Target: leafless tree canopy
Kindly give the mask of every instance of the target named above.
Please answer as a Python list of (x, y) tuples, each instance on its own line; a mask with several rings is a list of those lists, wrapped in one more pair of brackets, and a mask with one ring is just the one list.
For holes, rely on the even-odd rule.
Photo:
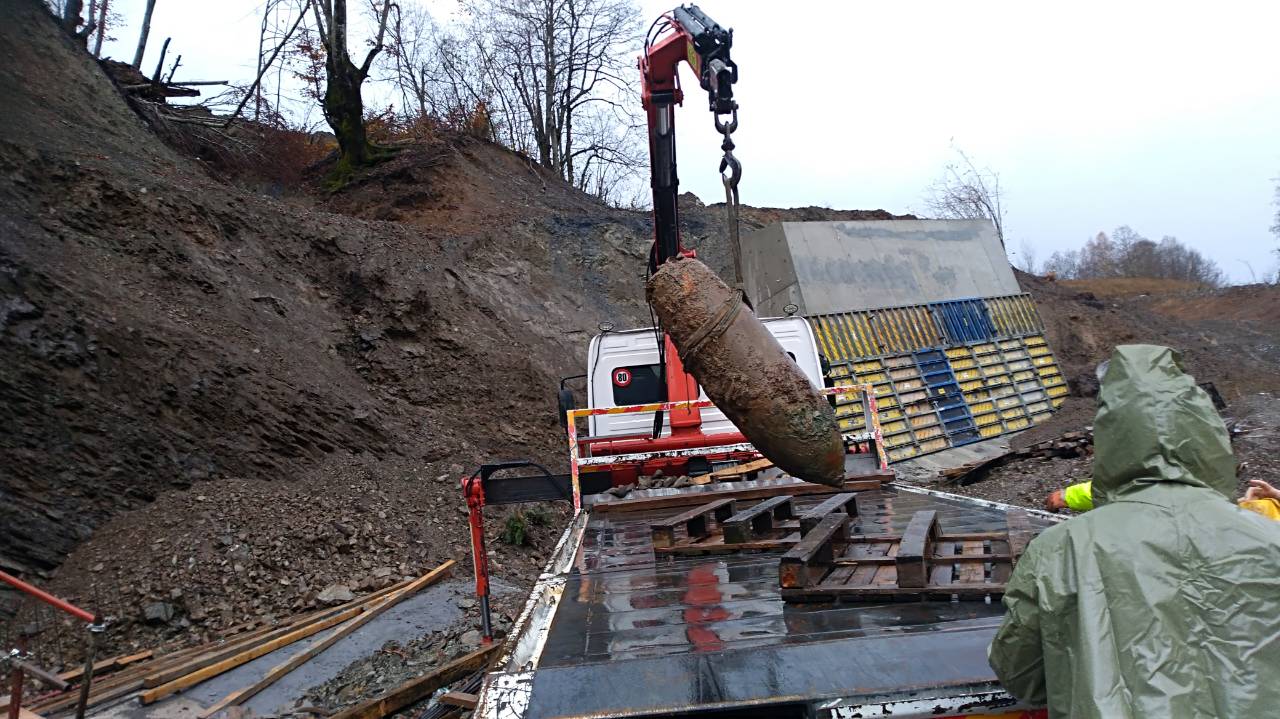
[(1030, 274), (1036, 274), (1038, 266), (1037, 259), (1037, 252), (1034, 246), (1026, 240), (1022, 240), (1017, 255), (1017, 261), (1013, 263), (1018, 268)]
[(1087, 242), (1082, 249), (1054, 253), (1045, 264), (1044, 270), (1064, 279), (1085, 279), (1127, 277), (1137, 277), (1184, 280), (1219, 287), (1224, 281), (1224, 274), (1215, 262), (1206, 258), (1197, 251), (1187, 247), (1174, 237), (1166, 236), (1158, 243), (1145, 238), (1127, 226), (1116, 228), (1111, 236), (1101, 232)]
[(993, 224), (1003, 247), (1005, 243), (1004, 219), (1005, 215), (999, 175), (989, 168), (979, 170), (967, 154), (956, 148), (958, 160), (947, 165), (941, 178), (928, 188), (924, 200), (926, 212), (933, 217), (941, 219), (989, 219)]
[(1275, 197), (1276, 213), (1274, 217), (1274, 223), (1269, 230), (1280, 240), (1280, 178), (1276, 179)]
[(473, 117), (482, 110), (492, 138), (525, 154), (579, 188), (615, 202), (621, 185), (645, 164), (634, 61), (640, 46), (641, 24), (637, 7), (629, 0), (472, 0), (464, 5), (464, 18), (453, 27), (438, 27), (421, 7), (406, 0), (388, 25), (388, 50), (381, 64), (387, 79), (394, 83), (406, 111), (458, 123), (456, 119)]

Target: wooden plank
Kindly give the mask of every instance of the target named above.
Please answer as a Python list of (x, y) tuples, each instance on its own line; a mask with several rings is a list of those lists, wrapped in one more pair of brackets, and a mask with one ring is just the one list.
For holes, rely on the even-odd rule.
[(741, 510), (721, 523), (725, 544), (740, 544), (762, 538), (766, 534), (774, 530), (776, 520), (794, 519), (793, 496), (782, 495), (763, 500), (750, 508)]
[(411, 679), (386, 693), (333, 715), (330, 719), (380, 719), (422, 700), (440, 688), (465, 677), (479, 669), (486, 667), (501, 645), (495, 643), (472, 652), (428, 674)]
[(844, 553), (844, 538), (849, 520), (849, 516), (842, 514), (831, 514), (826, 517), (811, 531), (781, 557), (779, 567), (779, 579), (781, 587), (807, 587), (817, 583), (827, 571), (837, 557)]
[(201, 713), (199, 719), (204, 719), (229, 706), (237, 705), (247, 700), (306, 662), (317, 656), (398, 603), (424, 587), (448, 576), (457, 562), (448, 560), (428, 573), (410, 583), (398, 591), (388, 596), (380, 603), (367, 609), (364, 615), (324, 639), (273, 668), (258, 682), (228, 695)]
[(706, 537), (709, 531), (708, 515), (713, 515), (717, 522), (722, 522), (735, 512), (735, 499), (727, 497), (717, 499), (676, 515), (650, 524), (651, 540), (654, 548), (665, 548), (675, 544), (675, 527), (684, 524), (689, 538)]
[(936, 510), (915, 512), (904, 531), (896, 556), (896, 569), (895, 574), (898, 585), (903, 588), (919, 588), (927, 585), (927, 559), (933, 555), (933, 544), (939, 532)]
[[(957, 566), (957, 584), (974, 584), (983, 582), (985, 577), (984, 567), (977, 561), (969, 561)], [(962, 543), (961, 554), (969, 557), (982, 558), (985, 553), (983, 542), (973, 540)]]
[[(871, 583), (872, 585), (891, 586), (897, 586), (897, 570), (896, 561), (892, 564), (888, 563), (878, 566)], [(896, 542), (888, 545), (885, 551), (886, 558), (896, 558), (899, 544)]]
[(360, 608), (353, 608), (332, 617), (311, 624), (251, 647), (237, 654), (156, 687), (150, 688), (143, 692), (140, 697), (142, 704), (149, 704), (281, 648), (357, 616), (364, 610)]
[[(91, 691), (87, 706), (91, 707), (135, 693), (143, 688), (143, 683), (141, 679), (134, 679), (127, 682), (113, 684), (112, 686), (101, 687)], [(78, 704), (78, 691), (72, 691), (60, 696), (54, 700), (43, 702), (33, 707), (36, 711), (48, 715), (72, 708)]]
[(990, 582), (998, 584), (1007, 584), (1011, 576), (1013, 564), (1017, 559), (1008, 553), (1009, 547), (1009, 541), (991, 540), (991, 550), (992, 568)]
[(852, 517), (858, 517), (857, 495), (853, 493), (840, 493), (824, 500), (817, 505), (808, 509), (801, 514), (800, 519), (801, 534), (805, 534), (818, 524), (825, 515), (837, 512), (843, 512)]
[(825, 585), (843, 585), (849, 582), (856, 570), (855, 566), (837, 566), (821, 581)]
[(770, 552), (787, 551), (801, 538), (797, 532), (791, 532), (784, 537), (733, 544), (725, 544), (721, 535), (715, 535), (695, 542), (679, 543), (671, 547), (655, 549), (655, 554), (664, 556), (668, 555), (691, 556), (739, 553), (750, 551), (765, 551)]
[(478, 695), (457, 691), (451, 691), (439, 696), (438, 701), (443, 704), (460, 707), (466, 709), (474, 709), (478, 703)]
[(236, 655), (258, 643), (267, 642), (317, 621), (321, 621), (352, 609), (368, 606), (385, 596), (407, 585), (411, 582), (402, 582), (337, 606), (309, 613), (275, 626), (265, 626), (241, 636), (232, 637), (228, 641), (207, 645), (213, 650), (189, 656), (182, 662), (169, 662), (151, 669), (143, 681), (146, 688), (156, 687)]
[(772, 483), (766, 486), (741, 488), (723, 484), (710, 491), (687, 492), (612, 501), (598, 502), (590, 505), (591, 511), (601, 513), (660, 509), (701, 504), (720, 497), (729, 497), (742, 500), (761, 499), (784, 494), (791, 496), (803, 496), (877, 490), (894, 478), (893, 470), (879, 470), (873, 473), (846, 479), (841, 488), (802, 482)]
[(771, 460), (762, 458), (747, 463), (721, 469), (710, 473), (706, 476), (716, 481), (722, 481), (726, 478), (731, 477), (737, 477), (771, 468), (775, 465)]
[[(929, 557), (929, 565), (933, 567), (940, 563), (950, 566), (968, 563), (974, 563), (983, 564), (997, 560), (1003, 560), (1007, 562), (1010, 558), (1008, 554), (986, 554), (971, 556), (934, 554)], [(838, 558), (834, 561), (834, 565), (874, 565), (897, 564), (897, 557), (885, 555), (883, 556), (870, 556), (847, 558)]]
[(1008, 537), (1009, 553), (1014, 557), (1013, 561), (1014, 565), (1025, 551), (1027, 546), (1031, 540), (1033, 534), (1030, 525), (1029, 518), (1025, 511), (1018, 509), (1012, 509), (1006, 512), (1006, 523), (1008, 530)]
[(25, 708), (19, 707), (18, 710), (19, 719), (44, 719), (41, 715), (29, 710)]
[(935, 586), (952, 584), (955, 572), (954, 565), (950, 560), (955, 556), (955, 543), (950, 541), (940, 541), (935, 544), (935, 562), (930, 574), (930, 584)]

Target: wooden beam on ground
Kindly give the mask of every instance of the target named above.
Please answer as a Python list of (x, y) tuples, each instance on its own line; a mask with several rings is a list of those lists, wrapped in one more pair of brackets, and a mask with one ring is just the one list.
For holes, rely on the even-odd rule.
[[(389, 588), (337, 606), (311, 613), (273, 628), (269, 627), (251, 633), (244, 638), (237, 638), (219, 647), (214, 651), (200, 654), (180, 664), (168, 666), (145, 677), (145, 686), (149, 688), (168, 683), (202, 668), (215, 664), (265, 641), (270, 641), (299, 629), (354, 609), (359, 609), (371, 606), (378, 600), (396, 590)], [(399, 587), (409, 586), (403, 583)]]
[(334, 616), (297, 629), (259, 644), (225, 659), (143, 692), (140, 697), (142, 704), (148, 704), (204, 681), (276, 650), (355, 617), (365, 610), (357, 607), (345, 611)]
[(448, 560), (425, 575), (413, 581), (378, 604), (368, 609), (364, 615), (319, 642), (269, 670), (265, 676), (255, 684), (233, 692), (199, 714), (199, 719), (205, 719), (229, 706), (238, 705), (270, 686), (279, 679), (325, 651), (404, 599), (408, 598), (422, 588), (448, 576), (456, 564), (455, 560)]
[(456, 691), (450, 691), (440, 696), (438, 700), (440, 703), (463, 708), (464, 709), (474, 709), (478, 703), (478, 695)]
[[(229, 647), (243, 648), (253, 641), (259, 642), (283, 629), (298, 628), (351, 608), (364, 606), (408, 585), (414, 580), (406, 580), (338, 606), (319, 610), (295, 617), (278, 625), (264, 624), (255, 628), (252, 623), (243, 623), (234, 627), (218, 639), (204, 644), (181, 649), (144, 661), (140, 660), (130, 666), (99, 680), (95, 677), (88, 705), (91, 707), (104, 702), (114, 700), (145, 688), (144, 677), (216, 653), (221, 653)], [(47, 698), (31, 707), (37, 711), (47, 714), (62, 711), (75, 705), (78, 700), (78, 691), (72, 691)], [(203, 662), (204, 667), (213, 662)]]
[(487, 665), (501, 645), (495, 643), (472, 652), (439, 668), (428, 674), (410, 680), (384, 694), (333, 715), (330, 719), (380, 719), (425, 699), (440, 688), (465, 677)]
[(711, 472), (708, 476), (715, 480), (719, 481), (729, 477), (744, 477), (749, 474), (771, 468), (775, 465), (772, 460), (762, 458), (754, 461), (725, 468)]
[[(93, 676), (97, 678), (106, 673), (138, 662), (152, 658), (154, 654), (153, 650), (146, 650), (134, 654), (111, 657), (94, 663), (93, 668)], [(58, 674), (59, 678), (69, 683), (78, 681), (83, 675), (84, 669), (82, 665), (74, 669)]]

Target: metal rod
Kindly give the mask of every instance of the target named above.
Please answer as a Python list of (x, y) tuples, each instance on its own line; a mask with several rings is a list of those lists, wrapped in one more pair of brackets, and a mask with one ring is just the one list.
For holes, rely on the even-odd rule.
[(93, 675), (93, 670), (96, 652), (99, 641), (99, 637), (105, 628), (102, 623), (95, 623), (88, 626), (89, 637), (84, 666), (82, 681), (79, 691), (79, 695), (76, 707), (75, 719), (84, 719), (87, 707)]
[(482, 635), (483, 633), (482, 643), (486, 645), (492, 643), (493, 637), (491, 622), (489, 597), (487, 593), (480, 596), (480, 605), (482, 621)]
[[(11, 689), (8, 711), (8, 719), (19, 719), (21, 712), (21, 706), (24, 677), (21, 666), (15, 663), (13, 667)], [(19, 658), (25, 655), (26, 643), (25, 635), (18, 637), (17, 648), (12, 651), (10, 657)]]
[(70, 685), (62, 680), (56, 675), (30, 662), (20, 659), (11, 657), (9, 661), (37, 680), (60, 691), (65, 689)]
[(89, 623), (95, 623), (98, 618), (92, 613), (46, 592), (0, 570), (0, 580), (31, 596)]

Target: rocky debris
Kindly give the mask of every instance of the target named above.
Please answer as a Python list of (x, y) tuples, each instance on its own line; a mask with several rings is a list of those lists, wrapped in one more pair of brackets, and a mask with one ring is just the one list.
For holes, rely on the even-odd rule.
[(149, 624), (166, 624), (173, 619), (175, 613), (175, 609), (173, 605), (167, 602), (150, 602), (143, 609), (143, 620)]
[[(464, 503), (456, 488), (408, 478), (397, 481), (378, 480), (359, 463), (330, 467), (324, 475), (295, 482), (230, 480), (202, 485), (201, 494), (179, 491), (164, 493), (151, 504), (115, 519), (100, 529), (94, 539), (78, 548), (58, 572), (49, 587), (56, 593), (109, 616), (102, 653), (125, 653), (164, 644), (178, 646), (205, 641), (235, 625), (277, 619), (332, 605), (425, 573), (451, 557), (469, 567), (468, 520), (447, 509)], [(527, 592), (545, 563), (568, 512), (567, 504), (548, 505), (548, 525), (528, 524), (528, 546), (514, 547), (497, 541), (506, 517), (515, 510), (499, 506), (485, 510), (493, 575)], [(48, 664), (70, 665), (79, 659), (78, 624), (58, 626), (64, 641), (41, 640), (42, 647), (65, 649), (66, 657), (48, 657)], [(404, 467), (405, 476), (436, 477), (447, 466)], [(151, 608), (158, 603), (170, 608), (163, 616)], [(474, 608), (476, 600), (464, 597), (464, 609)]]
[(316, 601), (325, 605), (335, 605), (353, 600), (355, 596), (350, 589), (343, 585), (338, 584), (334, 584), (327, 587), (316, 596)]
[(1087, 426), (1081, 431), (1067, 432), (1057, 438), (1011, 450), (1001, 455), (947, 469), (941, 472), (941, 479), (946, 483), (955, 483), (966, 485), (981, 481), (988, 472), (1011, 462), (1033, 458), (1039, 459), (1070, 458), (1092, 455), (1092, 426)]
[[(459, 604), (468, 610), (466, 618), (445, 630), (434, 632), (407, 642), (389, 641), (372, 655), (353, 662), (334, 678), (310, 690), (299, 702), (299, 706), (312, 705), (335, 711), (386, 692), (413, 677), (419, 676), (478, 648), (482, 638), (478, 610), (473, 599), (468, 605), (465, 600)], [(495, 597), (493, 611), (495, 637), (503, 637), (511, 628), (513, 619), (525, 598), (516, 593)]]

